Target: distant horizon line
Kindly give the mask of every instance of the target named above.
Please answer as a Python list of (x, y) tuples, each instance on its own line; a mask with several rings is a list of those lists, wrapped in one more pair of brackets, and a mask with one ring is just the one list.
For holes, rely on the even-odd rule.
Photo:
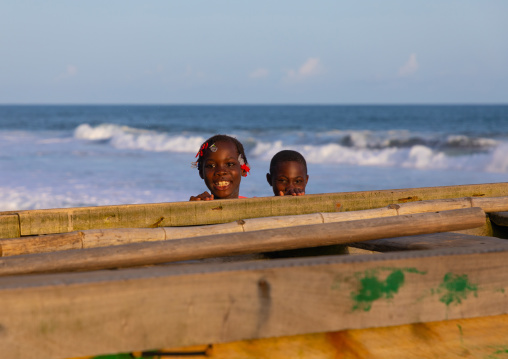
[(451, 102), (449, 103), (0, 103), (0, 106), (233, 106), (314, 106), (507, 106), (508, 102), (504, 103), (486, 102), (482, 103), (478, 102), (470, 103)]

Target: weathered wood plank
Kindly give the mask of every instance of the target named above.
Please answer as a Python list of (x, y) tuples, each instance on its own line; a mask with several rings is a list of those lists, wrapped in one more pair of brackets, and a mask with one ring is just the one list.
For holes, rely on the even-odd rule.
[(133, 353), (134, 357), (141, 358), (143, 354), (164, 355), (177, 359), (206, 357), (212, 359), (281, 359), (294, 358), (317, 359), (410, 359), (433, 358), (440, 359), (479, 358), (502, 359), (508, 352), (508, 345), (506, 341), (506, 329), (508, 325), (508, 314), (477, 318), (452, 320), (387, 327), (351, 330), (261, 339), (178, 348)]
[[(0, 351), (7, 358), (60, 358), (215, 343), (222, 343), (242, 340), (390, 326), (506, 314), (508, 310), (507, 292), (508, 288), (508, 253), (506, 249), (472, 249), (468, 248), (402, 252), (363, 256), (337, 256), (209, 265), (176, 265), (124, 270), (25, 276), (0, 278), (0, 305), (3, 309), (1, 319)], [(424, 339), (427, 332), (424, 326), (412, 326), (410, 330)]]
[(432, 234), (427, 234), (411, 236), (406, 236), (394, 238), (386, 238), (361, 242), (350, 244), (350, 246), (366, 250), (381, 252), (412, 250), (419, 250), (445, 248), (457, 248), (481, 246), (500, 246), (504, 245), (508, 247), (508, 240), (492, 237), (471, 235), (456, 233), (434, 233)]
[(508, 212), (506, 211), (502, 211), (504, 212), (494, 212), (489, 214), (490, 220), (497, 225), (500, 226), (508, 227)]
[(184, 202), (149, 204), (53, 209), (22, 211), (17, 212), (20, 217), (20, 236), (57, 233), (100, 228), (133, 228), (171, 226), (185, 226), (224, 223), (247, 218), (300, 214), (320, 212), (351, 211), (383, 207), (393, 203), (404, 203), (424, 200), (467, 197), (493, 197), (506, 195), (508, 191), (508, 183), (436, 187), (374, 191), (321, 194), (292, 197), (266, 197), (228, 201)]
[[(24, 254), (50, 252), (75, 248), (92, 248), (131, 243), (184, 238), (215, 234), (253, 231), (274, 228), (290, 227), (300, 225), (328, 223), (362, 219), (387, 217), (407, 214), (431, 212), (468, 208), (478, 204), (483, 206), (482, 209), (487, 212), (493, 208), (497, 209), (502, 208), (508, 210), (508, 197), (497, 197), (477, 199), (465, 198), (430, 200), (399, 204), (392, 204), (382, 208), (346, 212), (320, 213), (268, 217), (245, 219), (228, 223), (212, 225), (177, 227), (138, 228), (140, 229), (124, 228), (96, 229), (79, 231), (62, 234), (55, 234), (45, 235), (43, 239), (38, 236), (25, 236), (21, 238), (9, 239), (0, 239), (0, 248), (1, 256), (8, 256)], [(486, 221), (483, 226), (473, 229), (469, 229), (467, 234), (492, 236), (490, 222)], [(66, 239), (73, 242), (67, 244)]]
[(11, 214), (0, 214), (0, 238), (15, 238), (21, 236), (20, 227), (19, 217), (17, 213)]
[(163, 241), (138, 243), (107, 247), (24, 255), (0, 258), (0, 276), (34, 273), (43, 273), (128, 267), (197, 259), (258, 253), (342, 244), (381, 238), (449, 231), (477, 227), (485, 223), (485, 212), (479, 208), (466, 208), (457, 210), (368, 219), (353, 221), (321, 224), (262, 230), (243, 233), (233, 233)]

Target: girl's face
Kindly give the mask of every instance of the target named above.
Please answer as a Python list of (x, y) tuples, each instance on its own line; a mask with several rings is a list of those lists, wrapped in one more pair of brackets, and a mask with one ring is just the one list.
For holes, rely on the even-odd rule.
[(239, 154), (234, 143), (230, 142), (215, 142), (217, 149), (216, 153), (208, 150), (204, 156), (202, 169), (200, 175), (204, 180), (207, 187), (214, 196), (215, 199), (227, 199), (238, 198), (241, 179), (243, 171), (238, 160)]

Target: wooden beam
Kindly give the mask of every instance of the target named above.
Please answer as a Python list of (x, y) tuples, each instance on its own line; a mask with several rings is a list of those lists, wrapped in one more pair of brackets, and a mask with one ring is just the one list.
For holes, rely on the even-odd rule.
[[(0, 239), (0, 256), (8, 256), (24, 254), (52, 252), (60, 250), (103, 247), (108, 246), (152, 241), (169, 240), (215, 234), (248, 232), (258, 230), (306, 225), (395, 216), (406, 214), (422, 213), (476, 207), (480, 207), (486, 212), (503, 208), (508, 210), (508, 197), (476, 198), (467, 198), (441, 199), (398, 204), (391, 204), (386, 207), (373, 209), (345, 212), (323, 213), (243, 219), (238, 221), (223, 224), (181, 227), (98, 229), (79, 231), (62, 234), (53, 234), (42, 236), (26, 236), (18, 238)], [(483, 226), (475, 229), (475, 234), (489, 235), (490, 223), (486, 221)]]
[[(154, 354), (161, 353), (160, 358), (168, 357), (178, 359), (205, 357), (211, 359), (257, 359), (261, 358), (274, 359), (300, 358), (311, 359), (333, 359), (337, 358), (352, 359), (415, 359), (428, 358), (451, 359), (467, 357), (500, 359), (506, 356), (508, 349), (506, 342), (506, 329), (508, 325), (508, 315), (500, 315), (486, 317), (411, 324), (398, 326), (340, 331), (333, 332), (250, 340), (227, 343), (222, 343), (145, 352), (145, 354)], [(142, 352), (133, 352), (135, 357), (141, 357)]]
[(0, 238), (16, 238), (21, 236), (19, 217), (17, 213), (12, 214), (11, 213), (7, 214), (0, 214)]
[(489, 214), (490, 220), (494, 223), (499, 226), (508, 227), (508, 213), (507, 211), (503, 211), (501, 212), (494, 212)]
[(367, 240), (428, 233), (441, 232), (478, 227), (485, 223), (485, 212), (481, 209), (476, 207), (433, 213), (424, 213), (392, 217), (368, 219), (354, 221), (271, 229), (241, 233), (233, 233), (154, 242), (138, 243), (116, 246), (16, 256), (0, 258), (0, 276), (21, 274), (58, 272), (128, 267), (207, 258), (267, 252), (350, 243)]
[[(8, 359), (59, 358), (195, 345), (355, 329), (362, 329), (507, 314), (508, 266), (508, 251), (504, 248), (494, 249), (468, 248), (418, 251), (362, 256), (336, 256), (237, 263), (159, 266), (124, 270), (7, 277), (0, 278), (0, 305), (2, 312), (0, 323), (0, 351)], [(411, 330), (432, 345), (434, 336), (423, 326), (412, 326)], [(393, 345), (394, 336), (387, 336)]]
[(444, 248), (455, 248), (474, 247), (481, 246), (485, 247), (492, 246), (508, 246), (508, 240), (493, 237), (472, 235), (457, 233), (435, 233), (412, 236), (407, 236), (392, 238), (386, 238), (354, 243), (350, 245), (354, 247), (372, 251), (382, 252), (412, 250), (420, 250)]
[(21, 236), (69, 232), (82, 230), (106, 228), (144, 228), (199, 225), (225, 223), (248, 218), (291, 215), (320, 212), (351, 211), (383, 207), (388, 205), (434, 199), (469, 197), (477, 198), (503, 196), (508, 192), (508, 183), (489, 184), (401, 189), (374, 191), (321, 194), (300, 196), (270, 197), (219, 201), (185, 202), (131, 205), (69, 208), (20, 211), (16, 212), (20, 219), (19, 230)]

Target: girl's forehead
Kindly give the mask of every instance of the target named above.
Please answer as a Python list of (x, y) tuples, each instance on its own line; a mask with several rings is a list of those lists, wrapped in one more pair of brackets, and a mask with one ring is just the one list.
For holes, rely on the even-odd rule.
[(215, 146), (216, 150), (215, 152), (211, 150), (207, 150), (205, 157), (206, 159), (210, 158), (227, 157), (231, 157), (235, 158), (239, 155), (238, 150), (235, 144), (229, 141), (225, 142), (221, 141), (222, 142), (215, 142), (213, 145)]

